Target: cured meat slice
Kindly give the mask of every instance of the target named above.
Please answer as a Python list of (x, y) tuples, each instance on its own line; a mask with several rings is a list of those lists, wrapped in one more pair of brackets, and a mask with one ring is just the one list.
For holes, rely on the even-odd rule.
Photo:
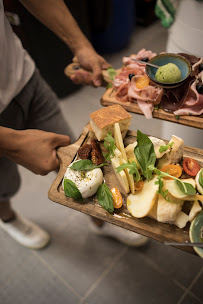
[(137, 101), (139, 107), (147, 119), (152, 118), (152, 113), (155, 105), (160, 104), (163, 93), (163, 89), (150, 84), (141, 89), (138, 89), (136, 85), (136, 80), (141, 76), (134, 76), (131, 81), (128, 91), (128, 97), (136, 101)]
[(198, 70), (199, 65), (202, 63), (203, 63), (203, 58), (199, 58), (193, 55), (188, 54), (184, 53), (179, 53), (179, 55), (183, 56), (187, 59), (188, 59), (192, 66), (192, 75), (195, 76), (197, 75), (199, 71)]
[(182, 107), (173, 112), (176, 115), (201, 115), (203, 112), (203, 95), (198, 93), (196, 89), (196, 81), (194, 81), (189, 88), (187, 95), (186, 95), (184, 103)]
[(128, 100), (128, 85), (127, 83), (123, 83), (118, 89), (115, 95), (117, 99), (118, 98), (120, 101), (127, 102)]
[(152, 113), (154, 109), (154, 105), (151, 103), (140, 100), (137, 100), (137, 103), (140, 109), (143, 113), (147, 119), (151, 119), (152, 117)]
[(194, 77), (189, 77), (187, 81), (185, 82), (180, 86), (176, 88), (170, 89), (166, 89), (164, 90), (160, 106), (166, 111), (171, 113), (177, 110), (182, 107), (185, 101), (189, 88), (191, 84), (195, 79)]
[(128, 96), (134, 99), (143, 101), (150, 102), (155, 105), (160, 103), (163, 92), (163, 89), (150, 84), (141, 89), (138, 89), (136, 85), (136, 79), (140, 76), (134, 76), (131, 81), (128, 92)]

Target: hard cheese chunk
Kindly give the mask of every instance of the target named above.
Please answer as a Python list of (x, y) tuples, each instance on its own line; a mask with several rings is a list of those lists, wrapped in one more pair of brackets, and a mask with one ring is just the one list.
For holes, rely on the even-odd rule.
[(172, 202), (170, 202), (166, 200), (159, 194), (159, 196), (157, 204), (157, 219), (159, 222), (168, 223), (172, 223), (176, 218), (178, 213), (181, 211), (184, 201), (178, 200), (177, 198), (173, 197), (169, 194), (168, 195), (168, 196), (171, 201)]
[(115, 157), (114, 156), (111, 160), (112, 166), (115, 173), (121, 185), (126, 193), (129, 193), (130, 189), (129, 190), (129, 185), (127, 177), (125, 171), (123, 170), (117, 173), (116, 170), (116, 168), (120, 166), (120, 164), (117, 158)]
[[(123, 162), (127, 162), (127, 158), (125, 150), (121, 133), (119, 124), (117, 123), (115, 123), (114, 128), (114, 136), (117, 148), (118, 148), (122, 155), (123, 161)], [(129, 169), (125, 169), (125, 172), (128, 179), (128, 181), (130, 188), (131, 191), (134, 195), (135, 190), (134, 185), (134, 181), (133, 174), (132, 176), (129, 172)]]

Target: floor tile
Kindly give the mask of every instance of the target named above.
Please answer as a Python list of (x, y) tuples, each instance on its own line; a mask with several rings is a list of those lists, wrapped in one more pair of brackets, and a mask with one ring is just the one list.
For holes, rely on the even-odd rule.
[(199, 271), (202, 264), (202, 260), (199, 257), (183, 251), (163, 244), (156, 241), (150, 240), (150, 246), (147, 247), (145, 252), (146, 256), (152, 260), (157, 267), (171, 279), (176, 281), (182, 285), (187, 288), (191, 283), (196, 276)]
[[(0, 264), (0, 303), (5, 304), (27, 304), (46, 303), (53, 304), (57, 303), (62, 304), (66, 303), (75, 304), (78, 302), (79, 297), (54, 273), (49, 271), (48, 269), (31, 250), (24, 248), (16, 243), (1, 231), (0, 232), (1, 245), (0, 256), (1, 263)], [(50, 249), (44, 249), (45, 251)]]
[(115, 241), (109, 239), (96, 236), (94, 234), (90, 233), (87, 227), (89, 221), (88, 217), (78, 212), (71, 224), (72, 225), (67, 224), (63, 231), (53, 236), (53, 240), (50, 246), (50, 250), (39, 253), (40, 257), (47, 263), (69, 284), (70, 284), (82, 297), (95, 281), (112, 262), (114, 258), (124, 247), (123, 245)]
[(139, 249), (129, 249), (125, 256), (119, 261), (116, 264), (110, 272), (106, 276), (95, 290), (91, 293), (87, 299), (88, 303), (95, 304), (99, 302), (103, 304), (110, 303), (126, 303), (130, 304), (139, 303), (164, 303), (166, 304), (177, 303), (181, 296), (183, 291), (166, 276), (161, 274), (153, 268), (146, 261), (143, 254), (141, 254)]
[(187, 294), (181, 302), (177, 304), (199, 304), (203, 303), (203, 301), (202, 301), (199, 299), (189, 294)]
[[(199, 275), (197, 280), (194, 284), (191, 289), (191, 293), (192, 291), (197, 297), (201, 299), (201, 300), (203, 304), (203, 289), (202, 285), (203, 279), (203, 265), (201, 269), (201, 274)], [(200, 264), (201, 266), (202, 264), (202, 259)]]

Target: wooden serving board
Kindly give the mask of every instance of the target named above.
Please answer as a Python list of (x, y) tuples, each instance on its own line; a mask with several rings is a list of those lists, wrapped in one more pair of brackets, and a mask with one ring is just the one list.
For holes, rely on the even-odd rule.
[[(86, 203), (80, 203), (72, 199), (66, 197), (61, 186), (64, 174), (68, 166), (74, 158), (80, 146), (87, 142), (89, 131), (88, 125), (84, 128), (80, 137), (76, 143), (69, 146), (59, 148), (57, 152), (60, 162), (60, 169), (57, 176), (50, 189), (48, 195), (49, 199), (55, 202), (89, 215), (103, 220), (151, 238), (160, 242), (170, 241), (177, 242), (185, 242), (189, 241), (189, 224), (184, 229), (180, 229), (174, 225), (160, 223), (152, 219), (147, 217), (139, 219), (133, 217), (129, 212), (125, 204), (124, 204), (122, 208), (117, 211), (113, 214), (106, 212), (94, 199), (90, 200)], [(120, 185), (111, 166), (111, 165), (103, 167), (103, 170), (106, 183), (109, 188), (118, 187), (125, 201), (127, 196)], [(195, 158), (203, 167), (203, 150), (185, 146), (184, 151), (184, 156)], [(136, 132), (132, 131), (128, 131), (124, 141), (125, 146), (135, 141), (136, 139)], [(182, 250), (195, 254), (196, 254), (192, 247), (176, 247)]]
[[(161, 109), (159, 109), (153, 111), (153, 117), (156, 118), (188, 126), (196, 128), (203, 129), (203, 114), (199, 116), (180, 116), (178, 120), (175, 115), (171, 113), (169, 113)], [(120, 101), (116, 98), (115, 94), (116, 92), (114, 88), (109, 88), (105, 93), (101, 99), (101, 104), (104, 106), (109, 106), (117, 104), (121, 105), (124, 108), (128, 111), (134, 113), (143, 115), (143, 114), (139, 107), (137, 103), (125, 102)]]

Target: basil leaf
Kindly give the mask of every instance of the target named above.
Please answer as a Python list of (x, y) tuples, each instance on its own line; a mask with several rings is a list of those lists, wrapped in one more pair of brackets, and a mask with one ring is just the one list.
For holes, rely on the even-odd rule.
[(105, 163), (103, 163), (99, 165), (97, 165), (93, 164), (91, 160), (86, 159), (82, 159), (78, 161), (73, 163), (70, 167), (72, 170), (82, 171), (85, 170), (91, 170), (97, 168), (99, 168), (105, 165), (109, 165)]
[(106, 89), (112, 88), (113, 86), (113, 84), (111, 83), (109, 83), (106, 85)]
[(154, 166), (156, 161), (156, 157), (153, 144), (152, 143), (150, 139), (144, 134), (138, 130), (137, 133), (137, 143), (138, 143), (134, 150), (135, 155), (138, 162), (140, 166), (142, 172), (145, 177), (148, 181), (151, 179), (152, 179), (152, 175), (153, 171), (149, 168), (150, 164)]
[(107, 68), (107, 72), (110, 79), (113, 80), (114, 80), (114, 79), (116, 75), (116, 73), (115, 69), (112, 68), (112, 67), (108, 67), (110, 68)]
[(82, 203), (83, 200), (82, 196), (79, 190), (75, 184), (74, 182), (69, 179), (64, 179), (64, 191), (66, 196), (69, 197), (70, 197), (78, 201), (81, 201)]
[(199, 176), (199, 183), (202, 188), (203, 188), (203, 167), (200, 171)]
[(170, 142), (172, 143), (168, 143), (168, 144), (164, 146), (160, 146), (159, 151), (161, 153), (168, 150), (169, 149), (171, 149), (174, 143), (175, 142)]
[(187, 195), (194, 195), (196, 194), (196, 190), (195, 189), (191, 184), (184, 182), (180, 181), (182, 180), (175, 179), (176, 184), (177, 184), (182, 192)]
[(103, 185), (100, 185), (97, 191), (97, 199), (99, 204), (107, 211), (111, 213), (113, 213), (114, 212), (113, 199), (111, 192), (105, 183), (101, 184)]

